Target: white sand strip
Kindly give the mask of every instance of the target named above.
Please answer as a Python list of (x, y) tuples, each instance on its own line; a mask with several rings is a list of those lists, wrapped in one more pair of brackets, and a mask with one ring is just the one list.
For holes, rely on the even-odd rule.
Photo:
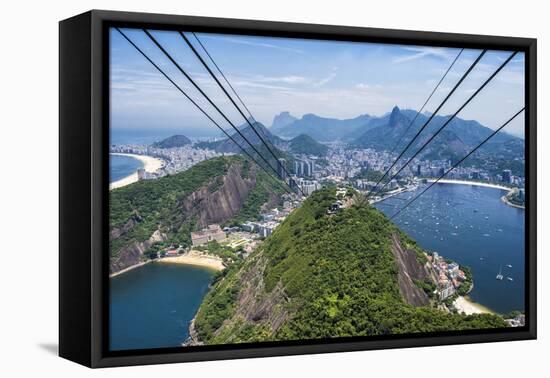
[(205, 267), (219, 271), (226, 269), (224, 267), (222, 259), (216, 256), (208, 255), (203, 253), (199, 251), (192, 250), (187, 253), (182, 255), (171, 257), (166, 257), (156, 260), (156, 262), (163, 263), (172, 263), (190, 265)]
[[(113, 153), (110, 155), (126, 156), (134, 158), (141, 161), (143, 163), (145, 171), (151, 173), (155, 173), (164, 166), (164, 161), (160, 159), (153, 157), (145, 155), (130, 154), (124, 153)], [(122, 187), (138, 181), (137, 171), (130, 175), (121, 179), (110, 184), (110, 190)]]
[(453, 304), (459, 313), (463, 313), (467, 315), (475, 314), (488, 313), (493, 313), (492, 311), (485, 307), (468, 299), (467, 297), (459, 296), (453, 303)]

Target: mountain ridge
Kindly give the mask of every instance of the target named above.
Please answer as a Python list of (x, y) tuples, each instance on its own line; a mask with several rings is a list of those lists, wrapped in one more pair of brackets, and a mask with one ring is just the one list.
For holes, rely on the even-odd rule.
[(338, 134), (353, 132), (357, 128), (366, 124), (372, 117), (369, 115), (360, 115), (354, 118), (341, 120), (334, 118), (322, 117), (309, 113), (283, 127), (279, 127), (271, 130), (274, 134), (287, 138), (293, 138), (301, 134), (306, 134), (318, 141), (333, 141), (338, 138)]
[[(494, 131), (474, 120), (465, 120), (455, 117), (427, 147), (419, 156), (433, 160), (442, 159), (448, 159), (456, 161), (480, 143)], [(418, 114), (413, 125), (411, 123), (417, 113), (413, 111), (401, 111), (398, 107), (394, 107), (387, 123), (383, 124), (365, 132), (351, 143), (352, 147), (365, 148), (372, 148), (376, 150), (392, 150), (401, 139), (397, 151), (404, 148), (430, 117), (424, 114)], [(504, 133), (497, 133), (480, 151), (504, 158), (523, 156), (524, 152), (524, 141), (520, 138)], [(436, 115), (425, 128), (410, 148), (405, 156), (410, 156), (422, 146), (451, 116), (445, 115)]]
[[(270, 128), (271, 132), (281, 137), (292, 138), (301, 134), (305, 134), (320, 142), (329, 142), (338, 140), (355, 144), (356, 140), (377, 128), (384, 126), (394, 127), (400, 121), (408, 124), (418, 112), (411, 109), (402, 109), (395, 106), (391, 111), (381, 116), (375, 116), (364, 114), (348, 119), (341, 119), (321, 117), (311, 113), (307, 114), (284, 127)], [(468, 120), (456, 117), (449, 126), (455, 129), (455, 134), (469, 146), (473, 143), (472, 140), (479, 141), (490, 133), (491, 129), (474, 120)], [(502, 142), (512, 139), (523, 141), (520, 137), (502, 131), (493, 140)], [(446, 115), (436, 115), (426, 131), (433, 130), (435, 126), (439, 126), (450, 116)], [(412, 129), (420, 127), (432, 113), (424, 112), (418, 116)], [(411, 136), (414, 130), (410, 130)]]

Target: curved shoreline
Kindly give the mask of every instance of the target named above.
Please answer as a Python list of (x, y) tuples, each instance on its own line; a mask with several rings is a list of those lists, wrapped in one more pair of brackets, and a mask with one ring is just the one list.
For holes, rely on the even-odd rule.
[(206, 254), (193, 250), (185, 254), (171, 257), (163, 257), (152, 260), (146, 260), (130, 266), (119, 271), (109, 274), (109, 279), (150, 263), (158, 263), (177, 264), (202, 267), (217, 271), (221, 271), (226, 268), (222, 259), (216, 256)]
[(478, 303), (473, 301), (467, 296), (460, 296), (453, 302), (453, 306), (458, 310), (456, 311), (463, 313), (467, 315), (476, 314), (484, 314), (482, 313), (496, 314), (492, 310)]
[(137, 263), (139, 264), (132, 265), (128, 267), (113, 273), (109, 274), (109, 278), (112, 278), (127, 272), (145, 265), (152, 262), (152, 260), (146, 260), (148, 261), (144, 261)]
[[(501, 197), (502, 202), (507, 205), (512, 207), (525, 210), (525, 206), (518, 205), (511, 203), (506, 196), (516, 188), (511, 188), (495, 184), (463, 180), (456, 180), (446, 179), (448, 180), (443, 179), (438, 181), (438, 183), (447, 184), (469, 185), (474, 186), (486, 187), (496, 189), (504, 190), (509, 192)], [(434, 182), (436, 179), (427, 179), (428, 182)]]
[[(138, 160), (143, 163), (143, 168), (146, 172), (150, 173), (154, 173), (161, 169), (164, 165), (164, 161), (158, 158), (146, 155), (142, 155), (125, 153), (110, 153), (110, 155), (121, 156), (125, 156), (133, 158)], [(138, 181), (137, 171), (121, 179), (109, 184), (109, 190), (116, 189), (133, 183)]]
[[(472, 286), (466, 295), (458, 297), (453, 303), (453, 304), (458, 311), (467, 314), (481, 314), (485, 313), (498, 315), (498, 313), (484, 305), (474, 301), (467, 295), (473, 290), (474, 286), (472, 282)], [(520, 209), (524, 209), (526, 208), (514, 204), (508, 201), (507, 195), (517, 188), (512, 188), (501, 185), (481, 182), (463, 180), (443, 179), (438, 181), (438, 184), (445, 184), (464, 185), (484, 187), (506, 191), (506, 193), (500, 197), (501, 201), (508, 206)], [(437, 179), (427, 179), (427, 183), (433, 183)], [(382, 199), (382, 201), (388, 198), (387, 197)]]
[(222, 259), (216, 256), (205, 254), (194, 250), (192, 250), (187, 253), (178, 256), (170, 257), (164, 257), (156, 260), (156, 262), (163, 263), (168, 263), (198, 266), (207, 268), (218, 271), (221, 271), (225, 269), (225, 266)]
[[(443, 179), (442, 179), (437, 182), (443, 184), (456, 184), (463, 185), (478, 186), (491, 188), (504, 190), (508, 191), (512, 190), (512, 188), (506, 187), (501, 185), (481, 182), (463, 180)], [(427, 182), (433, 183), (436, 179), (427, 179)]]

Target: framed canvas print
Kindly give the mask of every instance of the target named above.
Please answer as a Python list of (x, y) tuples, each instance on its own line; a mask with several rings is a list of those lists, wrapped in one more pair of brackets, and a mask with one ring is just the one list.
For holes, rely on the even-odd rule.
[(60, 356), (91, 367), (144, 364), (528, 339), (536, 338), (536, 41), (531, 39), (100, 11), (92, 11), (60, 22)]

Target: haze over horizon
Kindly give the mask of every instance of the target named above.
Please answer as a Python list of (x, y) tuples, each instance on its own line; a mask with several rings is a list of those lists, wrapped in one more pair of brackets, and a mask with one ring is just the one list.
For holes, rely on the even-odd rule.
[[(286, 111), (298, 118), (311, 113), (321, 117), (347, 119), (362, 115), (381, 116), (391, 111), (396, 105), (403, 109), (419, 109), (458, 53), (460, 49), (330, 41), (206, 34), (197, 34), (259, 122), (269, 127), (275, 115)], [(111, 31), (111, 126), (114, 131), (136, 129), (176, 130), (192, 137), (220, 135), (220, 131), (201, 114), (116, 31)], [(458, 117), (475, 120), (490, 128), (495, 128), (524, 105), (524, 57), (522, 53), (517, 55), (473, 101)], [(176, 32), (154, 31), (153, 35), (196, 81), (237, 126), (245, 122)], [(489, 51), (438, 114), (451, 115), (508, 56), (510, 52)], [(226, 128), (231, 128), (185, 79), (140, 30), (124, 29), (125, 33), (141, 48), (217, 121)], [(479, 53), (479, 50), (465, 50), (424, 111), (432, 112)], [(523, 115), (505, 128), (506, 132), (523, 138), (524, 120)], [(192, 44), (198, 45), (192, 34), (187, 34)]]

